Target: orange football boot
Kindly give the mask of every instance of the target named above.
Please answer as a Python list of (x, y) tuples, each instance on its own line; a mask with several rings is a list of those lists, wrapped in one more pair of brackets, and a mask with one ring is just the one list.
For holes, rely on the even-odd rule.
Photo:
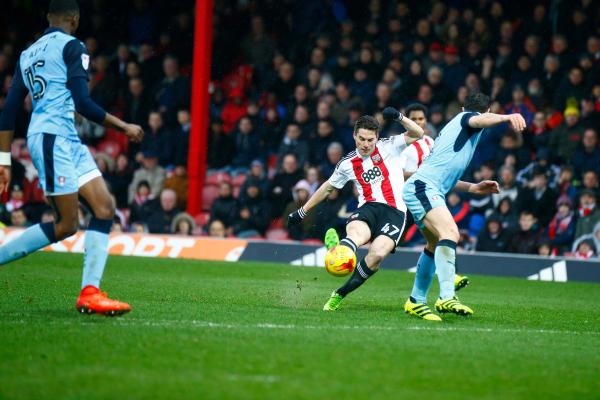
[(76, 306), (77, 310), (81, 313), (86, 314), (92, 314), (96, 313), (108, 316), (119, 316), (131, 311), (131, 306), (126, 303), (113, 300), (108, 298), (106, 293), (93, 286), (89, 285), (81, 290)]

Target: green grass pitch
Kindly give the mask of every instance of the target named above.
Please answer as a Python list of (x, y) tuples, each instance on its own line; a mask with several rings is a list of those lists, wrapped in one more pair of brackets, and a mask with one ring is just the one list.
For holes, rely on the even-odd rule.
[(0, 399), (351, 399), (586, 399), (600, 396), (600, 285), (575, 283), (558, 284), (474, 276), (471, 285), (461, 292), (461, 300), (475, 309), (474, 317), (446, 316), (443, 323), (430, 323), (406, 316), (401, 310), (412, 284), (413, 274), (384, 270), (347, 298), (338, 312), (326, 313), (320, 310), (329, 295), (344, 280), (328, 276), (323, 269), (252, 263), (222, 263), (140, 258), (110, 257), (102, 287), (113, 297), (132, 303), (133, 312), (120, 318), (80, 315), (74, 309), (81, 273), (81, 255), (39, 253), (0, 269)]

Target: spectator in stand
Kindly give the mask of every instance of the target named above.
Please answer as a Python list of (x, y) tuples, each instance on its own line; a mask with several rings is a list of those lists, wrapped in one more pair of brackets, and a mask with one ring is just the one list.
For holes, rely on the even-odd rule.
[(499, 219), (490, 217), (486, 222), (484, 229), (479, 233), (475, 249), (476, 251), (504, 253), (505, 252), (510, 240), (510, 233), (504, 229)]
[(286, 102), (292, 97), (296, 83), (294, 66), (288, 62), (284, 62), (279, 68), (278, 72), (278, 76), (273, 86), (268, 90), (274, 93), (279, 101)]
[[(570, 103), (578, 104), (586, 95), (586, 85), (583, 78), (583, 72), (580, 67), (576, 66), (571, 68), (567, 77), (563, 78), (555, 93), (554, 100), (554, 107), (560, 110), (569, 107)], [(561, 65), (569, 65), (571, 64), (566, 64), (561, 61)]]
[(157, 111), (152, 111), (148, 116), (148, 128), (141, 143), (141, 151), (144, 152), (149, 151), (158, 155), (158, 162), (162, 167), (166, 167), (172, 164), (174, 160), (175, 142), (174, 134), (164, 126), (162, 115)]
[(580, 114), (578, 108), (574, 106), (568, 106), (564, 112), (564, 122), (559, 126), (551, 131), (550, 135), (549, 148), (555, 160), (566, 162), (571, 160), (581, 140), (583, 133), (583, 128), (579, 122), (579, 116)]
[(277, 155), (277, 166), (281, 167), (285, 155), (289, 154), (293, 154), (295, 155), (299, 165), (302, 168), (309, 159), (309, 148), (308, 143), (304, 140), (300, 139), (301, 133), (300, 127), (296, 123), (292, 123), (287, 126), (285, 135), (279, 147)]
[(343, 146), (338, 142), (332, 142), (327, 149), (327, 159), (319, 165), (321, 176), (331, 176), (336, 166), (341, 159), (343, 155)]
[(504, 197), (500, 202), (494, 211), (492, 212), (488, 218), (497, 219), (501, 223), (503, 230), (507, 231), (510, 234), (518, 230), (518, 211), (513, 202), (509, 197)]
[(175, 216), (181, 212), (176, 206), (177, 202), (176, 193), (170, 189), (163, 189), (158, 199), (152, 200), (147, 205), (148, 210), (145, 216), (144, 221), (147, 225), (150, 233), (160, 233), (162, 234), (171, 232), (171, 224)]
[(597, 172), (593, 170), (588, 170), (583, 173), (582, 182), (582, 188), (580, 189), (587, 190), (592, 190), (596, 195), (596, 199), (600, 198), (600, 185)]
[(231, 184), (227, 182), (221, 182), (219, 189), (219, 195), (212, 204), (210, 212), (210, 220), (219, 220), (223, 222), (226, 227), (231, 227), (236, 220), (238, 212), (238, 201), (233, 196), (233, 190)]
[(127, 208), (128, 186), (132, 180), (133, 176), (133, 170), (130, 165), (128, 157), (124, 154), (118, 154), (113, 171), (104, 177), (111, 192), (115, 197), (117, 208)]
[(499, 175), (500, 193), (492, 195), (492, 199), (494, 207), (497, 207), (502, 199), (508, 197), (515, 204), (517, 204), (517, 209), (520, 202), (521, 187), (517, 185), (514, 168), (509, 166), (504, 166), (500, 168)]
[(6, 211), (10, 213), (16, 209), (20, 209), (26, 205), (22, 186), (17, 183), (11, 185), (9, 198), (4, 207), (5, 207)]
[(576, 150), (572, 160), (572, 164), (577, 175), (578, 176), (583, 176), (584, 171), (591, 170), (595, 171), (600, 175), (600, 148), (598, 145), (598, 135), (595, 129), (590, 128), (585, 130), (579, 148)]
[(177, 121), (178, 125), (175, 131), (174, 165), (187, 165), (188, 160), (190, 131), (191, 127), (191, 122), (189, 110), (185, 109), (180, 109), (177, 113)]
[(532, 135), (531, 141), (534, 148), (538, 150), (543, 149), (548, 149), (548, 145), (550, 136), (550, 132), (548, 128), (546, 114), (541, 111), (537, 111), (534, 116), (532, 125), (529, 126), (529, 131)]
[(251, 34), (247, 36), (241, 43), (241, 47), (245, 54), (247, 60), (258, 67), (262, 67), (267, 65), (273, 57), (275, 50), (275, 44), (271, 38), (266, 34), (263, 17), (256, 15), (251, 18)]
[(555, 191), (548, 186), (548, 179), (545, 168), (536, 168), (533, 172), (533, 179), (523, 189), (521, 196), (521, 209), (527, 210), (532, 212), (541, 226), (545, 227), (550, 221), (553, 215), (558, 195)]
[(232, 133), (235, 151), (233, 157), (229, 163), (233, 169), (232, 174), (234, 175), (240, 172), (245, 173), (249, 168), (251, 162), (259, 157), (261, 153), (261, 150), (259, 146), (259, 138), (249, 117), (242, 117), (239, 121), (237, 130)]
[(116, 78), (108, 68), (109, 65), (108, 60), (103, 54), (96, 57), (92, 57), (92, 66), (93, 72), (89, 81), (90, 91), (90, 97), (100, 106), (105, 109), (110, 108), (115, 102), (118, 91)]
[(529, 98), (525, 96), (525, 93), (522, 87), (518, 84), (513, 87), (512, 94), (512, 102), (508, 103), (505, 107), (506, 114), (519, 113), (523, 116), (528, 126), (532, 123), (536, 109), (535, 107)]
[(317, 125), (317, 136), (311, 142), (310, 148), (311, 152), (310, 160), (312, 165), (319, 165), (325, 162), (327, 158), (327, 150), (330, 144), (335, 141), (335, 133), (332, 121), (328, 119), (324, 119), (319, 121)]
[(164, 117), (166, 125), (171, 127), (176, 125), (177, 117), (177, 110), (182, 109), (189, 109), (190, 103), (190, 83), (188, 78), (180, 76), (179, 69), (179, 62), (176, 57), (169, 55), (163, 59), (163, 71), (164, 77), (154, 90), (154, 98), (159, 110)]
[(130, 221), (133, 222), (143, 221), (146, 215), (146, 208), (147, 202), (155, 198), (151, 195), (150, 188), (148, 181), (140, 181), (137, 186), (135, 194), (133, 200), (129, 205), (130, 211)]
[(558, 191), (560, 196), (566, 195), (570, 198), (572, 202), (575, 200), (577, 191), (576, 187), (573, 185), (574, 175), (574, 170), (572, 166), (568, 165), (564, 165), (561, 169), (557, 186)]
[(268, 191), (269, 185), (269, 181), (266, 175), (263, 162), (259, 160), (254, 160), (251, 164), (249, 173), (246, 178), (240, 190), (240, 199), (244, 197), (246, 192), (247, 187), (251, 184), (258, 186), (260, 190), (261, 195), (265, 196)]
[(548, 54), (545, 58), (544, 63), (544, 67), (542, 79), (542, 83), (544, 90), (544, 92), (549, 94), (556, 93), (556, 89), (557, 89), (562, 75), (560, 71), (561, 66), (558, 57), (552, 54)]
[(592, 233), (594, 227), (600, 220), (600, 210), (597, 206), (597, 197), (595, 192), (586, 188), (580, 193), (579, 197), (578, 218), (575, 231), (575, 238), (577, 239), (584, 235)]
[(224, 132), (228, 134), (238, 125), (238, 121), (247, 114), (247, 101), (242, 90), (238, 86), (229, 91), (228, 100), (223, 109), (221, 116), (223, 123)]
[(25, 228), (30, 226), (31, 224), (24, 209), (22, 208), (18, 208), (10, 212), (10, 225), (13, 227), (20, 227)]
[(447, 203), (448, 209), (452, 215), (454, 220), (458, 226), (459, 230), (468, 230), (471, 217), (470, 211), (470, 207), (468, 202), (463, 200), (456, 192), (452, 191), (447, 195)]
[(513, 156), (515, 160), (515, 164), (511, 165), (517, 169), (524, 168), (531, 160), (530, 152), (525, 149), (523, 137), (521, 133), (517, 133), (511, 130), (507, 130), (500, 140), (500, 147), (497, 151), (496, 158), (496, 163), (499, 165), (507, 164), (506, 157)]
[(513, 234), (507, 249), (510, 252), (524, 254), (536, 254), (541, 233), (537, 225), (537, 221), (534, 215), (529, 211), (522, 211), (519, 218), (519, 230), (514, 234)]
[(222, 221), (218, 220), (215, 220), (211, 221), (208, 227), (208, 233), (209, 237), (216, 238), (225, 238), (226, 236), (226, 230), (225, 226)]
[(299, 168), (296, 156), (293, 154), (288, 154), (283, 157), (281, 169), (274, 177), (271, 182), (269, 188), (268, 198), (272, 208), (271, 210), (273, 218), (277, 218), (282, 214), (283, 210), (288, 203), (293, 200), (292, 189), (298, 181), (302, 179), (302, 172)]
[(192, 235), (194, 230), (196, 226), (195, 222), (191, 215), (184, 212), (182, 212), (174, 216), (171, 225), (170, 232), (174, 234), (188, 236)]
[(553, 255), (561, 255), (566, 251), (568, 251), (574, 237), (576, 220), (573, 210), (573, 204), (571, 200), (568, 196), (562, 196), (558, 199), (557, 204), (558, 210), (552, 219), (550, 223), (544, 232), (544, 236), (552, 247), (551, 251)]
[(595, 255), (595, 248), (591, 241), (587, 240), (583, 240), (578, 243), (576, 250), (574, 254), (575, 258), (579, 259), (586, 260), (593, 258)]
[(225, 134), (222, 120), (218, 119), (211, 120), (208, 138), (207, 165), (209, 169), (221, 169), (229, 165), (235, 153), (234, 143), (230, 135)]
[(124, 117), (132, 121), (132, 122), (143, 126), (147, 123), (147, 117), (151, 109), (151, 97), (146, 93), (146, 89), (143, 81), (138, 77), (130, 79), (128, 83), (128, 91), (125, 97), (126, 106), (124, 112)]
[(132, 181), (129, 186), (129, 194), (128, 198), (129, 202), (133, 201), (138, 185), (142, 181), (146, 181), (149, 183), (151, 196), (156, 197), (163, 188), (166, 175), (165, 171), (162, 167), (158, 165), (158, 159), (157, 154), (149, 150), (144, 152), (141, 161), (141, 167), (134, 172)]
[(523, 187), (529, 186), (534, 177), (533, 174), (538, 169), (544, 169), (548, 180), (550, 188), (556, 188), (559, 179), (560, 169), (557, 165), (549, 164), (550, 155), (547, 149), (539, 149), (536, 155), (536, 160), (533, 161), (523, 169), (518, 172), (516, 178), (517, 182)]
[(166, 188), (171, 189), (176, 193), (177, 197), (177, 207), (181, 209), (185, 209), (187, 205), (188, 187), (188, 182), (187, 169), (185, 165), (177, 165), (172, 172), (165, 181), (164, 186)]
[[(296, 184), (293, 189), (293, 201), (288, 204), (284, 210), (281, 219), (286, 220), (287, 216), (305, 204), (308, 199), (313, 193), (313, 191), (309, 183), (303, 179)], [(289, 237), (296, 240), (302, 240), (316, 236), (313, 233), (315, 222), (315, 215), (308, 215), (303, 219), (301, 224), (295, 225), (287, 228)]]
[(234, 221), (233, 226), (233, 231), (239, 238), (244, 238), (263, 235), (269, 225), (271, 216), (270, 204), (264, 200), (262, 195), (258, 186), (251, 184), (246, 188), (246, 192), (243, 198), (239, 203), (237, 216)]

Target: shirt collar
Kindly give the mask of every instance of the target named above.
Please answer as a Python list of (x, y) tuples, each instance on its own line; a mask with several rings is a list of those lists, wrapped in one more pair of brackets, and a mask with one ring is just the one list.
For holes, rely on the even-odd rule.
[(65, 31), (57, 27), (48, 27), (44, 32), (43, 34), (45, 35), (51, 33), (57, 32), (66, 33)]

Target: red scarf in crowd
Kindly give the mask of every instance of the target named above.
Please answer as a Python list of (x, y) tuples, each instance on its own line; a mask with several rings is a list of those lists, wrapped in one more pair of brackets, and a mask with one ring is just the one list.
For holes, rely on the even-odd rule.
[(567, 231), (568, 227), (572, 220), (574, 215), (573, 212), (569, 212), (566, 216), (562, 217), (557, 213), (554, 217), (550, 223), (549, 228), (549, 238), (554, 241), (556, 234), (561, 234)]

